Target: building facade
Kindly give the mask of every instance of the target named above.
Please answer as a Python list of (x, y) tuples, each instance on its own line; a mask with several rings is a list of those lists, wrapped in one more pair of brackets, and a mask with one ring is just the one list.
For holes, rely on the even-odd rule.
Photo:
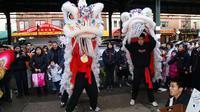
[[(4, 13), (0, 13), (0, 27), (1, 25), (0, 30), (0, 40), (7, 40), (7, 24), (6, 15), (5, 17)], [(13, 32), (17, 31), (16, 15), (16, 13), (11, 13), (11, 31)]]
[[(161, 14), (161, 43), (165, 43), (172, 40), (179, 39), (185, 39), (189, 37), (194, 38), (196, 37), (200, 28), (200, 17), (199, 15), (179, 14)], [(12, 31), (19, 31), (33, 27), (42, 24), (46, 22), (52, 24), (61, 28), (64, 26), (64, 21), (62, 12), (19, 12), (17, 13), (13, 13), (11, 19)], [(112, 14), (112, 31), (113, 35), (118, 29), (118, 33), (117, 36), (120, 37), (120, 30), (119, 30), (121, 25), (120, 18), (120, 13), (116, 12)], [(102, 16), (104, 23), (105, 32), (104, 36), (106, 37), (108, 36), (109, 24), (108, 13), (103, 11)], [(6, 21), (1, 18), (6, 18), (1, 15), (0, 16), (0, 22), (1, 27), (0, 31), (6, 29)]]

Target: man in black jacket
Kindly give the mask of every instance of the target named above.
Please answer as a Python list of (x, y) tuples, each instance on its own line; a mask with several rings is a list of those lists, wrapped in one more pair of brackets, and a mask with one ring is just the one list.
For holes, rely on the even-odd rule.
[(172, 79), (171, 78), (169, 90), (170, 90), (170, 96), (171, 96), (168, 100), (166, 106), (172, 106), (176, 104), (182, 104), (186, 106), (188, 105), (190, 98), (191, 94), (189, 92), (185, 91), (184, 90), (184, 86), (183, 79), (180, 77), (176, 77)]
[[(153, 37), (149, 36), (146, 36), (145, 33), (142, 33), (136, 42), (127, 43), (125, 46), (127, 48), (131, 55), (132, 60), (134, 67), (134, 78), (132, 88), (132, 98), (130, 102), (130, 105), (135, 105), (135, 101), (138, 94), (140, 82), (143, 81), (145, 84), (146, 90), (147, 88), (148, 98), (149, 100), (153, 106), (158, 106), (157, 101), (156, 103), (154, 97), (153, 93), (153, 89), (152, 80), (151, 81), (152, 75), (149, 66), (150, 66), (150, 62), (151, 54), (155, 46), (156, 46), (156, 42)], [(147, 40), (150, 42), (145, 42)]]
[(49, 58), (51, 59), (48, 59), (53, 61), (57, 64), (62, 68), (64, 69), (64, 50), (57, 45), (59, 44), (55, 41), (53, 42), (52, 43), (52, 47), (49, 52)]
[(199, 47), (193, 49), (192, 53), (191, 54), (190, 63), (192, 67), (192, 87), (195, 88), (200, 91), (200, 38), (198, 42), (199, 46)]
[(29, 56), (28, 56), (23, 52), (22, 51), (20, 46), (18, 45), (17, 45), (14, 47), (15, 59), (11, 66), (11, 70), (13, 71), (12, 73), (14, 74), (16, 81), (18, 92), (18, 97), (22, 97), (24, 95), (22, 94), (26, 95), (30, 94), (28, 92), (28, 86), (27, 75), (26, 71), (27, 67), (26, 69), (26, 63), (25, 63), (28, 59), (29, 61)]

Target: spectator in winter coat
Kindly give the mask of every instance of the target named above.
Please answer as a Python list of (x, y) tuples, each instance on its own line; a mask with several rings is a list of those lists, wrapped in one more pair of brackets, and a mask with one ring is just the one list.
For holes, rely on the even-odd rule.
[[(196, 47), (198, 48), (193, 49), (192, 53), (191, 54), (191, 58), (190, 63), (192, 67), (192, 87), (198, 89), (200, 92), (200, 46)], [(198, 42), (199, 46), (200, 44), (200, 39)]]
[(128, 77), (130, 73), (129, 74), (129, 69), (127, 60), (126, 56), (126, 52), (121, 49), (123, 47), (121, 47), (117, 53), (117, 74), (120, 88), (121, 87), (122, 87), (123, 80), (122, 82), (123, 76), (125, 77), (124, 83), (126, 86), (130, 86), (128, 82)]
[(22, 97), (23, 95), (27, 95), (29, 94), (28, 89), (28, 83), (26, 69), (27, 69), (26, 65), (26, 61), (30, 60), (29, 59), (29, 56), (27, 55), (22, 51), (20, 46), (18, 45), (14, 47), (15, 59), (11, 66), (11, 68), (15, 77), (16, 82), (17, 86), (18, 93), (17, 97)]
[(50, 64), (50, 59), (49, 50), (47, 46), (43, 46), (43, 48), (44, 54), (48, 64)]
[[(63, 71), (64, 69), (64, 50), (57, 45), (59, 44), (55, 41), (53, 41), (52, 43), (51, 41), (50, 47), (51, 45), (51, 49), (49, 49), (48, 54), (48, 60), (51, 60), (55, 62), (55, 64), (59, 65), (62, 69)], [(56, 88), (54, 84), (55, 83), (52, 83), (52, 87), (53, 93), (56, 93), (56, 89), (55, 91)]]
[(171, 96), (168, 100), (166, 106), (169, 107), (167, 106), (172, 106), (176, 104), (182, 104), (186, 106), (188, 105), (191, 94), (185, 91), (184, 90), (185, 87), (184, 86), (183, 80), (179, 77), (177, 77), (173, 78), (170, 82), (170, 86), (169, 88), (170, 92), (170, 96)]
[(106, 85), (107, 89), (112, 89), (114, 85), (114, 71), (116, 64), (116, 52), (114, 48), (112, 43), (108, 43), (107, 49), (103, 52), (103, 57), (102, 55), (103, 59), (104, 65), (106, 73)]
[[(27, 43), (25, 48), (25, 52), (27, 56), (28, 55), (30, 59), (31, 59), (34, 54), (34, 49), (32, 44), (31, 43)], [(28, 60), (27, 62), (26, 60), (27, 74), (28, 82), (28, 86), (30, 89), (32, 84), (31, 83), (31, 75), (32, 75), (30, 66), (29, 65), (30, 60)]]
[(59, 91), (60, 90), (60, 86), (61, 76), (62, 68), (60, 66), (59, 67), (57, 63), (56, 65), (54, 61), (51, 61), (49, 66), (48, 67), (48, 75), (50, 80), (52, 80), (52, 81), (56, 87), (56, 90)]
[(166, 68), (167, 54), (167, 49), (163, 49), (161, 50), (162, 52), (161, 51), (162, 55), (161, 53), (162, 59), (162, 81), (160, 81), (164, 84), (167, 80), (168, 76), (166, 73)]
[(192, 86), (190, 85), (191, 81), (191, 78), (189, 74), (189, 68), (190, 60), (190, 56), (188, 52), (187, 53), (187, 48), (184, 44), (180, 44), (178, 48), (178, 52), (175, 57), (171, 59), (168, 63), (169, 64), (174, 64), (172, 63), (177, 62), (178, 67), (177, 65), (177, 67), (179, 75), (178, 73), (178, 75), (183, 78), (184, 81), (186, 86), (188, 87)]
[[(30, 61), (30, 66), (32, 69), (32, 73), (46, 73), (47, 66), (47, 61), (43, 53), (43, 51), (41, 47), (36, 47), (35, 52), (35, 54)], [(39, 87), (35, 88), (37, 89), (37, 93), (40, 97), (41, 93), (41, 88)], [(44, 87), (43, 88), (43, 93), (44, 91), (46, 95), (47, 94), (47, 90), (46, 86)], [(45, 80), (46, 78), (46, 74), (45, 75)]]
[(64, 50), (59, 47), (56, 41), (55, 41), (53, 42), (52, 43), (52, 47), (49, 52), (49, 60), (51, 60), (55, 62), (57, 64), (63, 69), (64, 69)]
[[(170, 79), (171, 79), (178, 76), (178, 70), (177, 65), (178, 67), (177, 62), (175, 62), (169, 65), (169, 75)], [(177, 55), (175, 54), (177, 53), (175, 49), (174, 51), (172, 51), (171, 55), (171, 59), (172, 59)]]
[(168, 62), (171, 60), (172, 52), (173, 51), (178, 51), (174, 48), (176, 47), (172, 44), (174, 43), (168, 43), (167, 46), (168, 46), (167, 49), (168, 49), (166, 63), (166, 75), (169, 76), (169, 66)]

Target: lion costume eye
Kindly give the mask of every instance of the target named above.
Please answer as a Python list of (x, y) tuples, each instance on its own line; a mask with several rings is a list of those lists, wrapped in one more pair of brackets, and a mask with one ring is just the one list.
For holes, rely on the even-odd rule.
[(70, 13), (68, 11), (67, 16), (68, 21), (69, 20), (73, 20), (74, 18), (74, 16)]
[(71, 13), (69, 16), (70, 19), (74, 19), (74, 17)]

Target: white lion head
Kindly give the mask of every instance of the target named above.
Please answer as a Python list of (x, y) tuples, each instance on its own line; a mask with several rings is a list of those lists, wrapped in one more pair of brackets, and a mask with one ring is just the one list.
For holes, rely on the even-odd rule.
[(103, 28), (103, 23), (101, 15), (104, 5), (102, 3), (98, 3), (87, 6), (87, 4), (85, 0), (79, 0), (77, 8), (75, 4), (68, 2), (64, 3), (62, 7), (62, 10), (64, 14), (65, 23), (64, 30), (65, 36), (71, 38), (75, 37), (88, 38), (101, 37), (103, 34), (104, 26)]
[(153, 18), (153, 14), (151, 9), (149, 8), (144, 8), (143, 10), (141, 9), (134, 9), (129, 12), (126, 12), (122, 13), (121, 17), (122, 23), (123, 21), (123, 26), (122, 33), (124, 33), (128, 38), (132, 38), (139, 37), (144, 30), (150, 34), (150, 35), (154, 37), (155, 34), (154, 33), (155, 24), (152, 18)]

